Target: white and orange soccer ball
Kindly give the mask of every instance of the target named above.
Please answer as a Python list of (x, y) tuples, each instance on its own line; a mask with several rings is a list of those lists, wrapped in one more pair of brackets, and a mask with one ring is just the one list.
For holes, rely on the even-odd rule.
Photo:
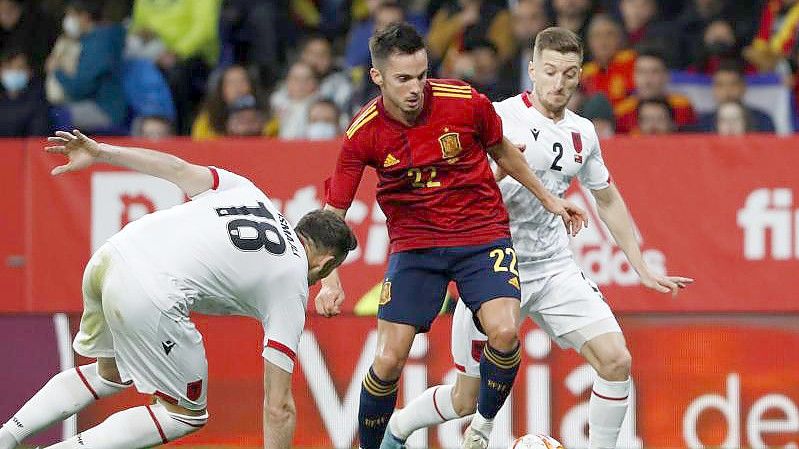
[(528, 434), (515, 439), (507, 449), (564, 449), (563, 445), (558, 441), (550, 436), (539, 434)]

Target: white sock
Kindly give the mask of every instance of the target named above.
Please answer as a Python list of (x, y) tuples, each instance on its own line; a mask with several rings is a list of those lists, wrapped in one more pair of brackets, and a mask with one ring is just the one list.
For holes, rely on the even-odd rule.
[(627, 410), (631, 382), (629, 377), (624, 381), (608, 381), (597, 376), (593, 385), (593, 390), (589, 402), (589, 449), (615, 449), (621, 426)]
[(48, 447), (47, 449), (128, 449), (149, 447), (163, 444), (198, 430), (205, 424), (208, 418), (208, 414), (201, 416), (188, 416), (171, 413), (160, 404), (146, 406), (141, 406), (124, 410), (110, 416), (102, 423), (70, 438), (65, 441)]
[[(55, 375), (29, 400), (22, 407), (3, 427), (3, 431), (8, 432), (19, 443), (32, 434), (56, 422), (64, 419), (74, 414), (96, 400), (116, 393), (125, 389), (128, 385), (117, 384), (101, 378), (97, 372), (97, 362), (64, 371)], [(0, 449), (10, 449), (7, 447), (0, 447)]]
[(409, 403), (402, 409), (395, 411), (390, 418), (389, 425), (392, 434), (399, 439), (404, 441), (416, 430), (445, 422), (459, 417), (455, 411), (452, 396), (453, 385), (440, 385), (429, 388)]
[(474, 415), (470, 424), (471, 428), (479, 432), (489, 438), (493, 428), (493, 419), (488, 419), (482, 416), (478, 410)]

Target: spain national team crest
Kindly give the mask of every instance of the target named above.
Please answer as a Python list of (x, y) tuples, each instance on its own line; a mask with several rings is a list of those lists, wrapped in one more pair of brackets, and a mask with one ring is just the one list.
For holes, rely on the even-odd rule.
[(387, 304), (391, 299), (391, 281), (387, 280), (383, 283), (380, 295), (379, 305), (381, 306)]
[(458, 132), (447, 132), (438, 138), (442, 151), (442, 157), (450, 163), (456, 162), (458, 156), (462, 150)]

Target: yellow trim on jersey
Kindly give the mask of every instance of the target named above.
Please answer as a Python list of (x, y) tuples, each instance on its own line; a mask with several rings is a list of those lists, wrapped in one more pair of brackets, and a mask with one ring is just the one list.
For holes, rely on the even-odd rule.
[(346, 134), (348, 138), (352, 138), (352, 137), (360, 128), (371, 120), (378, 115), (378, 111), (375, 109), (368, 115), (363, 117), (356, 122), (347, 130)]
[(466, 94), (470, 94), (471, 93), (471, 89), (464, 90), (451, 88), (433, 87), (432, 90), (434, 92), (444, 92), (449, 93)]
[(635, 51), (631, 49), (626, 49), (618, 53), (614, 59), (617, 62), (622, 63), (630, 61), (635, 59), (637, 55)]
[(372, 104), (364, 109), (353, 121), (349, 128), (350, 129), (351, 129), (364, 119), (365, 117), (376, 109), (376, 104)]
[(450, 93), (438, 92), (434, 92), (433, 95), (435, 97), (443, 97), (458, 98), (471, 99), (473, 95), (469, 94), (460, 94)]
[(467, 91), (471, 91), (471, 86), (467, 85), (460, 85), (440, 83), (430, 81), (430, 83), (433, 89), (440, 88), (446, 88), (463, 90)]

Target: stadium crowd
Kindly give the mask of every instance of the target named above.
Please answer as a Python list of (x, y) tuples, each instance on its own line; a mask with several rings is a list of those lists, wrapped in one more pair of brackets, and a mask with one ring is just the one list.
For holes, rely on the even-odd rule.
[[(791, 93), (797, 90), (799, 2), (794, 0), (457, 0), (0, 0), (0, 136), (43, 136), (57, 129), (80, 128), (93, 134), (138, 136), (155, 139), (173, 135), (189, 135), (198, 140), (225, 136), (266, 136), (287, 139), (324, 139), (337, 137), (360, 107), (379, 92), (369, 77), (368, 38), (375, 30), (397, 21), (408, 21), (426, 36), (431, 59), (431, 77), (464, 79), (495, 102), (532, 88), (527, 69), (533, 37), (550, 24), (565, 27), (581, 35), (587, 46), (581, 89), (570, 108), (593, 120), (600, 135), (711, 132), (728, 135), (775, 131), (774, 116), (743, 101), (750, 77), (772, 72)], [(711, 78), (713, 108), (700, 115), (690, 97), (670, 90), (670, 76), (675, 73), (703, 74)], [(797, 116), (795, 94), (790, 106), (786, 122)]]

